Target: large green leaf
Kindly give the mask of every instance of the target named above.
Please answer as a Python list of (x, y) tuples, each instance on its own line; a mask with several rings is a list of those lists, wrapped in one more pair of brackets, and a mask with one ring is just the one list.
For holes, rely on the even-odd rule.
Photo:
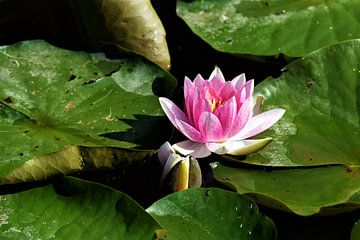
[(329, 1), (287, 0), (254, 0), (250, 1), (228, 0), (196, 0), (192, 1), (178, 1), (177, 10), (178, 15), (187, 23), (194, 33), (198, 35), (216, 49), (220, 51), (236, 54), (271, 55), (282, 53), (294, 57), (303, 56), (319, 48), (345, 40), (360, 38), (360, 16), (358, 12), (360, 5), (359, 0)]
[(285, 108), (286, 112), (283, 118), (268, 131), (258, 137), (270, 136), (274, 139), (272, 143), (262, 150), (246, 158), (245, 163), (273, 166), (310, 166), (332, 164), (344, 164), (352, 166), (360, 166), (360, 83), (359, 79), (360, 73), (360, 40), (353, 40), (318, 50), (292, 63), (285, 68), (286, 72), (276, 79), (268, 78), (256, 86), (256, 94), (264, 96), (264, 111), (273, 108)]
[(150, 0), (131, 0), (133, 1), (124, 0), (69, 0), (74, 10), (75, 16), (77, 16), (79, 24), (84, 26), (84, 29), (89, 37), (96, 39), (109, 41), (113, 42), (142, 55), (153, 61), (166, 69), (170, 69), (170, 58), (165, 35), (165, 30), (160, 20), (152, 6)]
[[(340, 212), (359, 207), (360, 199), (360, 139), (359, 135), (360, 125), (359, 119), (360, 87), (359, 76), (360, 40), (352, 40), (315, 51), (301, 59), (295, 61), (286, 67), (285, 72), (277, 79), (269, 78), (256, 86), (256, 94), (265, 96), (264, 111), (277, 107), (286, 108), (286, 113), (280, 121), (267, 131), (257, 137), (270, 136), (274, 139), (272, 143), (255, 154), (246, 157), (243, 162), (250, 164), (284, 167), (303, 167), (300, 169), (257, 170), (253, 169), (220, 166), (215, 169), (215, 178), (233, 187), (240, 193), (246, 193), (252, 196), (259, 202), (271, 207), (294, 212), (301, 215), (311, 215), (319, 212), (323, 214)], [(337, 165), (326, 168), (325, 165)]]
[(147, 214), (144, 209), (126, 195), (122, 193), (101, 185), (87, 182), (71, 178), (66, 178), (56, 185), (54, 189), (51, 185), (34, 189), (19, 193), (0, 196), (0, 239), (97, 239), (154, 239), (161, 228), (152, 217)]
[(306, 216), (318, 213), (326, 215), (352, 210), (360, 207), (360, 168), (356, 167), (335, 166), (292, 170), (275, 170), (271, 171), (252, 169), (236, 168), (219, 165), (214, 170), (216, 179), (234, 189), (239, 193), (248, 195), (261, 204), (284, 211), (291, 211), (297, 214)]
[[(0, 130), (1, 134), (0, 145), (0, 177), (6, 175), (18, 166), (35, 157), (54, 152), (63, 150), (65, 146), (74, 145), (79, 145), (91, 147), (98, 146), (111, 146), (125, 148), (133, 147), (140, 143), (146, 146), (150, 146), (156, 142), (160, 132), (164, 133), (160, 121), (163, 114), (153, 90), (158, 82), (163, 82), (164, 90), (170, 92), (174, 88), (175, 80), (162, 70), (140, 57), (129, 55), (122, 56), (117, 60), (110, 60), (101, 53), (90, 54), (83, 52), (75, 52), (58, 48), (41, 41), (28, 41), (0, 48)], [(121, 141), (116, 141), (102, 136), (108, 134)]]
[(276, 239), (276, 231), (274, 225), (270, 219), (259, 214), (256, 204), (246, 197), (230, 192), (218, 189), (190, 189), (172, 194), (156, 202), (146, 210), (149, 213), (162, 225), (167, 232), (166, 239), (186, 240), (191, 239), (255, 239), (259, 240), (264, 239)]

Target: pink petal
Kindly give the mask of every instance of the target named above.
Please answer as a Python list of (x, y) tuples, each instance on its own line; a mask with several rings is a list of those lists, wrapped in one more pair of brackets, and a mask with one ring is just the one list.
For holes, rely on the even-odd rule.
[(178, 152), (183, 155), (191, 155), (196, 158), (204, 158), (210, 155), (211, 153), (206, 146), (206, 144), (202, 143), (194, 142), (190, 140), (187, 140), (174, 144), (172, 147)]
[(206, 81), (202, 90), (200, 90), (200, 94), (201, 92), (202, 94), (201, 96), (206, 99), (210, 99), (214, 98), (219, 99), (220, 95), (219, 97), (217, 89), (213, 87), (209, 81)]
[(231, 81), (231, 82), (235, 88), (237, 90), (235, 91), (240, 91), (244, 85), (246, 81), (246, 78), (244, 73), (242, 74), (241, 74), (237, 76), (232, 80)]
[(171, 146), (169, 142), (165, 142), (158, 150), (157, 154), (158, 156), (158, 158), (162, 166), (163, 168), (168, 158), (171, 153), (175, 153), (175, 152)]
[(231, 127), (231, 132), (229, 133), (229, 137), (231, 137), (235, 135), (242, 129), (243, 129), (249, 120), (251, 116), (252, 112), (252, 98), (247, 98), (240, 108), (235, 117), (232, 128)]
[(225, 101), (234, 96), (235, 94), (235, 89), (231, 82), (226, 82), (222, 87), (219, 94), (220, 98), (224, 101)]
[(201, 133), (192, 126), (185, 122), (181, 120), (177, 119), (176, 118), (176, 123), (180, 132), (184, 134), (185, 136), (191, 140), (196, 142), (200, 142), (202, 141), (202, 137)]
[(199, 74), (195, 77), (194, 82), (195, 83), (193, 83), (195, 87), (195, 88), (200, 89), (202, 89), (204, 85), (207, 81), (206, 82), (200, 74)]
[(215, 66), (215, 67), (208, 80), (211, 81), (216, 77), (218, 77), (222, 79), (224, 83), (225, 81), (225, 79), (219, 67)]
[(243, 87), (242, 92), (243, 90), (245, 94), (244, 98), (245, 96), (245, 99), (251, 97), (253, 95), (254, 85), (254, 80), (252, 79), (248, 81), (247, 81)]
[(209, 78), (209, 81), (214, 88), (216, 89), (220, 89), (225, 82), (225, 79), (221, 71), (218, 67), (215, 67), (215, 68), (211, 74)]
[(200, 132), (203, 138), (202, 141), (204, 142), (217, 141), (222, 140), (223, 136), (223, 130), (220, 122), (216, 115), (210, 112), (203, 112), (200, 117), (198, 123)]
[(166, 98), (162, 97), (160, 97), (159, 100), (161, 106), (163, 110), (169, 119), (176, 128), (179, 129), (178, 125), (177, 127), (176, 119), (178, 119), (182, 121), (187, 123), (188, 121), (188, 119), (184, 112), (179, 108), (170, 100)]
[(272, 110), (259, 114), (249, 119), (249, 120), (245, 127), (237, 134), (231, 139), (235, 140), (239, 140), (246, 139), (250, 137), (254, 136), (264, 131), (270, 127), (274, 124), (284, 115), (285, 111), (284, 109), (272, 109)]
[(187, 77), (185, 77), (184, 82), (184, 94), (185, 100), (188, 96), (189, 98), (190, 93), (193, 92), (195, 87), (192, 81)]
[(194, 85), (189, 78), (185, 77), (184, 84), (184, 91), (185, 105), (186, 111), (188, 118), (190, 124), (192, 125), (194, 124), (193, 117), (193, 107), (194, 97), (194, 93), (196, 90)]
[(166, 98), (162, 97), (160, 97), (159, 100), (161, 106), (163, 110), (175, 127), (177, 127), (175, 120), (175, 119), (179, 119), (185, 122), (188, 122), (188, 119), (184, 112), (179, 108), (170, 100)]
[(232, 141), (228, 141), (221, 143), (208, 143), (206, 144), (207, 146), (210, 151), (220, 155), (224, 154), (237, 155), (237, 156), (246, 155), (250, 154), (262, 149), (263, 148), (270, 143), (272, 139), (270, 138), (267, 138), (263, 139), (246, 140)]
[(197, 129), (199, 129), (198, 124), (201, 113), (205, 112), (206, 111), (211, 111), (210, 108), (209, 103), (205, 98), (204, 93), (199, 91), (196, 91), (194, 94), (193, 106), (192, 113), (194, 124), (193, 126)]
[(236, 98), (238, 106), (238, 111), (243, 103), (247, 98), (252, 97), (254, 86), (254, 82), (253, 80), (249, 80), (249, 81), (245, 83), (245, 84), (238, 94), (237, 93)]
[(236, 117), (237, 113), (237, 108), (235, 96), (232, 97), (232, 98), (225, 102), (225, 104), (218, 106), (214, 112), (214, 113), (218, 118), (220, 120), (223, 131), (223, 134), (224, 138), (227, 138), (228, 134), (233, 131), (232, 130), (234, 126), (234, 121)]

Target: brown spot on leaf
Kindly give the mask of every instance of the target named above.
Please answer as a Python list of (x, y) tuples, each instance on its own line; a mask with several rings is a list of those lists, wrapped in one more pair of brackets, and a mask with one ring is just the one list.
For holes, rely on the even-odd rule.
[(73, 109), (77, 106), (76, 105), (73, 101), (69, 101), (67, 105), (65, 106), (65, 110), (68, 111)]

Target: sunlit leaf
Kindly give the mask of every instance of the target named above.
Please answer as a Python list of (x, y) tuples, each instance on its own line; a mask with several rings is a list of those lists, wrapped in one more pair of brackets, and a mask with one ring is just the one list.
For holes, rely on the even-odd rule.
[(271, 171), (230, 167), (219, 165), (214, 170), (215, 178), (221, 182), (235, 189), (238, 193), (245, 194), (256, 200), (257, 202), (270, 207), (285, 211), (290, 211), (300, 215), (309, 216), (317, 213), (326, 214), (334, 214), (360, 208), (360, 170), (357, 166), (352, 168), (341, 166), (321, 167), (317, 168), (290, 170), (275, 170)]
[[(234, 188), (240, 193), (245, 193), (250, 195), (259, 202), (270, 207), (291, 211), (301, 215), (337, 213), (359, 208), (360, 197), (360, 136), (359, 106), (360, 100), (360, 69), (358, 64), (360, 55), (360, 40), (353, 40), (318, 50), (292, 63), (285, 68), (286, 72), (276, 79), (268, 78), (255, 87), (257, 94), (264, 96), (264, 111), (278, 107), (287, 109), (284, 117), (275, 125), (257, 137), (272, 137), (273, 141), (265, 148), (243, 160), (227, 158), (232, 161), (242, 161), (247, 164), (286, 167), (302, 167), (302, 169), (292, 169), (288, 168), (273, 170), (249, 169), (244, 167), (227, 167), (220, 165), (215, 170), (216, 179)], [(338, 165), (329, 167), (327, 165)]]
[(145, 211), (149, 213), (162, 225), (167, 232), (166, 239), (186, 240), (189, 239), (207, 239), (211, 240), (220, 239), (276, 239), (276, 231), (274, 225), (270, 219), (260, 214), (255, 203), (248, 198), (235, 193), (218, 189), (198, 189), (195, 188), (175, 193), (157, 201)]
[[(125, 55), (116, 60), (107, 59), (103, 53), (93, 53), (77, 52), (61, 49), (50, 45), (42, 41), (28, 41), (5, 47), (0, 48), (0, 162), (0, 176), (3, 177), (22, 164), (31, 159), (46, 154), (63, 150), (67, 146), (79, 145), (88, 147), (109, 146), (124, 148), (129, 148), (139, 145), (153, 147), (164, 137), (164, 130), (161, 123), (163, 114), (153, 90), (158, 82), (163, 83), (169, 93), (175, 86), (175, 80), (164, 71), (140, 57), (129, 55)], [(113, 140), (106, 137), (114, 138), (121, 141)]]
[(152, 6), (150, 0), (134, 0), (130, 1), (124, 0), (69, 0), (78, 18), (79, 24), (83, 24), (90, 38), (113, 42), (144, 56), (166, 69), (170, 68), (170, 57), (165, 36), (166, 34), (163, 26), (160, 20)]
[(358, 12), (360, 2), (356, 0), (336, 1), (281, 0), (258, 0), (250, 1), (228, 0), (196, 0), (192, 1), (177, 1), (177, 14), (187, 23), (194, 33), (198, 35), (216, 49), (220, 51), (236, 54), (247, 54), (268, 56), (282, 53), (289, 56), (296, 57), (303, 56), (317, 49), (346, 40), (360, 38), (360, 16)]
[(101, 185), (83, 181), (73, 178), (66, 178), (54, 186), (46, 186), (18, 193), (0, 196), (0, 239), (7, 239), (90, 239), (154, 239), (161, 228), (152, 217), (147, 214), (144, 209), (126, 195), (122, 193)]
[(273, 137), (272, 143), (259, 152), (248, 157), (245, 162), (252, 164), (256, 164), (272, 166), (310, 166), (332, 164), (344, 164), (352, 166), (360, 166), (360, 113), (359, 109), (360, 97), (360, 67), (358, 63), (360, 58), (360, 40), (353, 40), (316, 51), (292, 63), (285, 68), (286, 72), (276, 79), (268, 78), (255, 87), (256, 94), (264, 96), (264, 111), (278, 107), (287, 109), (284, 117), (270, 129), (257, 137)]

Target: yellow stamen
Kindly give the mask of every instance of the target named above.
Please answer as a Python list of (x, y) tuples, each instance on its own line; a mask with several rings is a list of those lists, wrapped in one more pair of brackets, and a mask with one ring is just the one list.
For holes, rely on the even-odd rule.
[(211, 112), (214, 112), (217, 107), (223, 104), (222, 100), (217, 100), (214, 98), (212, 99), (207, 100), (209, 101)]

